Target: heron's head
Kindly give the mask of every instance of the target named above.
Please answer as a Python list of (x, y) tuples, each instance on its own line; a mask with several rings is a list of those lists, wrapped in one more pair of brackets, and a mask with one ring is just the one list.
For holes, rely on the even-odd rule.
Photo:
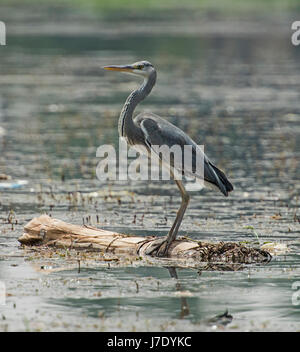
[(153, 66), (150, 62), (146, 61), (139, 61), (129, 65), (118, 65), (104, 66), (103, 68), (107, 70), (124, 72), (144, 77), (149, 77), (151, 73), (155, 72), (155, 70)]

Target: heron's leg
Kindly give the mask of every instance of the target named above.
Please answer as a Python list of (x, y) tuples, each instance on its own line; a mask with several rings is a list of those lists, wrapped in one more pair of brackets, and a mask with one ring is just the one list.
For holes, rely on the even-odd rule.
[(170, 175), (174, 180), (178, 187), (182, 198), (181, 205), (178, 211), (174, 222), (166, 238), (160, 238), (154, 241), (152, 245), (144, 252), (148, 255), (151, 255), (156, 252), (156, 255), (161, 257), (166, 255), (168, 251), (170, 244), (175, 240), (184, 215), (190, 199), (189, 195), (186, 191), (183, 184), (180, 180), (175, 180), (172, 170), (170, 170)]
[(167, 254), (170, 244), (175, 240), (180, 226), (187, 207), (189, 203), (190, 197), (188, 193), (186, 191), (183, 184), (180, 180), (174, 180), (178, 187), (180, 191), (182, 199), (181, 205), (177, 213), (177, 215), (173, 224), (167, 236), (167, 238), (165, 242), (161, 245), (157, 253), (158, 256), (164, 256)]

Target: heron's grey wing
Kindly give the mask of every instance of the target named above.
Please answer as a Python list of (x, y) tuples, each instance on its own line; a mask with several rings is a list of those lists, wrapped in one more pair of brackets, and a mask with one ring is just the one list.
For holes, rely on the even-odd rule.
[[(227, 179), (223, 172), (222, 172), (211, 163), (202, 150), (188, 135), (176, 126), (154, 114), (141, 114), (137, 116), (136, 121), (140, 126), (143, 132), (145, 140), (145, 144), (157, 154), (157, 149), (152, 147), (165, 145), (171, 148), (176, 145), (180, 147), (182, 159), (180, 163), (175, 164), (171, 155), (170, 159), (164, 160), (162, 154), (158, 154), (160, 159), (168, 163), (178, 171), (188, 176), (195, 176), (199, 178), (204, 178), (205, 181), (218, 187), (223, 194), (227, 196), (227, 192), (231, 190), (232, 186)], [(183, 147), (187, 145), (191, 147), (192, 154), (191, 167), (190, 169), (185, 167), (187, 163), (183, 159), (185, 156)], [(197, 170), (203, 171), (198, 174)]]
[[(187, 169), (184, 170), (184, 146), (188, 144), (183, 132), (175, 126), (162, 119), (159, 120), (155, 115), (156, 119), (153, 119), (153, 114), (150, 118), (148, 114), (145, 118), (141, 119), (140, 124), (141, 130), (143, 131), (145, 144), (153, 151), (155, 155), (156, 155), (164, 162), (165, 166), (169, 166), (175, 169), (183, 174), (184, 173), (188, 174)], [(167, 147), (167, 150), (162, 148)]]

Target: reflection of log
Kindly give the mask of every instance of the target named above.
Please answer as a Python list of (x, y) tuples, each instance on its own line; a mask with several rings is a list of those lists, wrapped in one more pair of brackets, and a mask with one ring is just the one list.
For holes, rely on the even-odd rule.
[[(18, 239), (21, 244), (28, 245), (43, 245), (87, 250), (100, 251), (117, 255), (137, 255), (142, 257), (146, 256), (145, 251), (158, 237), (143, 237), (116, 233), (93, 227), (70, 224), (50, 217), (45, 214), (32, 220), (24, 227), (25, 233)], [(241, 263), (267, 262), (271, 259), (271, 255), (266, 251), (256, 248), (247, 247), (241, 244), (232, 242), (208, 243), (194, 241), (184, 238), (175, 241), (170, 247), (168, 253), (168, 257), (174, 259), (191, 259), (197, 262)]]

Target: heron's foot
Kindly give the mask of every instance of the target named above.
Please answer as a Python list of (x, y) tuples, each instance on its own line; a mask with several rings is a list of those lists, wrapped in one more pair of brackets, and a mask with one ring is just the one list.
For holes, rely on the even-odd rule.
[(145, 254), (150, 255), (161, 257), (163, 257), (167, 255), (168, 247), (166, 237), (164, 237), (153, 241), (149, 247), (145, 250)]
[(159, 257), (165, 257), (167, 256), (170, 243), (169, 244), (167, 240), (165, 240), (158, 249), (156, 253), (156, 256)]

